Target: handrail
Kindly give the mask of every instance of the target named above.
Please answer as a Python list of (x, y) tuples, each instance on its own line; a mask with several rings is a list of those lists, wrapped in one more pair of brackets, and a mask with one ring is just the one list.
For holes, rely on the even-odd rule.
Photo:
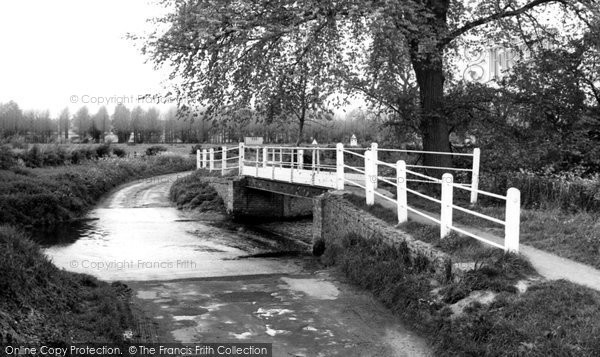
[(428, 196), (419, 192), (418, 191), (407, 188), (406, 187), (406, 191), (421, 197), (440, 204), (442, 203), (442, 201), (433, 197)]
[[(365, 189), (367, 205), (375, 204), (375, 196), (396, 204), (399, 224), (408, 220), (408, 211), (439, 224), (441, 238), (445, 237), (452, 231), (467, 235), (485, 243), (509, 251), (518, 251), (519, 241), (519, 233), (520, 191), (511, 187), (505, 196), (479, 189), (479, 175), (480, 149), (474, 149), (472, 154), (377, 148), (377, 144), (373, 143), (370, 148), (355, 147), (347, 148), (337, 143), (336, 148), (324, 147), (251, 145), (247, 146), (241, 143), (237, 146), (205, 149), (196, 151), (197, 167), (207, 168), (212, 171), (221, 166), (221, 172), (237, 167), (240, 174), (302, 184), (317, 185), (343, 191), (345, 184)], [(378, 156), (378, 151), (465, 156), (473, 156), (472, 168), (452, 167), (441, 167), (411, 164), (401, 161), (390, 163), (380, 160)], [(493, 242), (457, 226), (453, 220), (453, 209), (505, 227), (504, 245)], [(504, 219), (493, 217), (477, 211), (459, 206), (453, 202), (453, 193), (454, 187), (471, 193), (471, 203), (475, 203), (478, 194), (504, 200), (506, 207), (506, 215)], [(409, 206), (408, 195), (413, 199), (417, 196), (440, 205), (439, 219), (426, 212)], [(455, 183), (451, 174), (445, 173), (441, 179), (416, 171), (421, 169), (463, 172), (470, 172), (471, 179), (470, 183)], [(441, 185), (441, 198), (433, 197), (406, 186), (411, 182)], [(376, 190), (379, 182), (388, 184), (396, 188), (395, 197)], [(346, 153), (364, 159), (364, 165), (352, 166), (344, 162)], [(322, 155), (320, 151), (332, 151), (335, 150), (335, 164), (321, 164), (322, 160), (331, 162), (331, 155)], [(232, 150), (238, 150), (238, 156), (227, 157), (226, 152)], [(305, 162), (304, 150), (310, 151), (309, 162)], [(232, 167), (226, 163), (236, 159), (240, 163)], [(380, 176), (378, 171), (385, 167), (384, 173)], [(215, 154), (221, 154), (221, 158), (215, 158)], [(395, 172), (395, 176), (389, 172)]]
[(432, 180), (431, 181), (440, 183), (443, 182), (439, 179), (426, 175), (409, 170), (405, 170), (406, 172), (411, 174), (417, 176), (428, 179)]
[(344, 168), (348, 168), (352, 170), (356, 171), (360, 173), (365, 174), (365, 171), (351, 166), (345, 165), (344, 164)]
[(344, 153), (348, 153), (362, 158), (365, 158), (365, 155), (361, 155), (357, 153), (352, 152), (347, 150), (344, 150)]
[(482, 214), (478, 212), (467, 209), (453, 204), (452, 207), (459, 210), (481, 218), (484, 219), (497, 223), (501, 225), (505, 225), (507, 224), (503, 221), (493, 217)]
[(449, 228), (456, 231), (456, 232), (461, 233), (470, 237), (501, 249), (505, 249), (505, 246), (478, 236), (474, 234), (463, 229), (459, 228), (455, 226), (450, 226)]
[(492, 197), (500, 199), (506, 200), (506, 197), (497, 194), (468, 187), (467, 187), (462, 184), (452, 183), (453, 187), (456, 187), (464, 190), (471, 191), (475, 191), (478, 193)]
[(405, 165), (408, 167), (413, 167), (427, 169), (445, 170), (462, 171), (472, 171), (472, 169), (457, 168), (445, 167), (426, 166), (422, 165)]
[(393, 152), (403, 152), (410, 153), (431, 154), (447, 155), (458, 156), (474, 156), (473, 154), (469, 153), (462, 153), (446, 152), (424, 151), (416, 150), (394, 149), (392, 149), (378, 148), (378, 151)]
[(317, 150), (330, 151), (334, 151), (337, 149), (335, 148), (323, 147), (313, 146), (315, 147), (299, 146), (285, 146), (257, 145), (245, 145), (247, 146), (243, 146), (248, 149), (252, 149), (256, 150), (257, 148), (260, 149), (266, 148), (269, 149), (281, 149), (302, 150)]

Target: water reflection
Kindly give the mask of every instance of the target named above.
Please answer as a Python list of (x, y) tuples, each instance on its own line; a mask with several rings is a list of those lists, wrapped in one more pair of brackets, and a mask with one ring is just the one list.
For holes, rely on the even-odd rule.
[(29, 229), (28, 232), (32, 240), (39, 244), (44, 248), (55, 246), (67, 246), (72, 244), (80, 239), (103, 240), (107, 240), (108, 231), (99, 227), (98, 220), (86, 220), (61, 224), (50, 227), (37, 227)]

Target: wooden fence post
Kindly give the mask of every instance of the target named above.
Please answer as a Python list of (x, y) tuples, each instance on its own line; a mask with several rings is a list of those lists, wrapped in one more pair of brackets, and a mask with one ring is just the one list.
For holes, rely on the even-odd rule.
[[(378, 159), (378, 144), (376, 143), (372, 143), (371, 146), (373, 164), (372, 165), (373, 171), (372, 175), (378, 176), (378, 167), (377, 163)], [(374, 184), (374, 189), (377, 189), (378, 185), (378, 181), (379, 180), (375, 179)]]
[(239, 143), (239, 175), (243, 175), (244, 159), (244, 143)]
[(406, 187), (407, 189), (406, 174), (406, 164), (404, 160), (399, 160), (396, 164), (397, 202), (398, 223), (400, 224), (406, 222), (408, 219), (407, 194)]
[(262, 154), (263, 160), (262, 165), (263, 167), (267, 167), (268, 159), (268, 149), (267, 147), (263, 147), (262, 150)]
[(442, 177), (441, 207), (440, 222), (440, 238), (444, 238), (450, 233), (452, 224), (452, 215), (453, 193), (453, 178), (452, 174), (446, 173)]
[(197, 170), (201, 168), (201, 164), (202, 164), (201, 160), (201, 156), (200, 151), (201, 150), (197, 149), (196, 154), (196, 168)]
[(211, 173), (214, 169), (214, 148), (210, 148), (209, 151), (209, 171), (211, 171)]
[(374, 177), (373, 166), (373, 153), (370, 149), (365, 152), (365, 165), (364, 169), (365, 175), (365, 185), (366, 205), (374, 205), (374, 183), (377, 179), (377, 176)]
[(472, 168), (471, 189), (471, 196), (470, 200), (471, 204), (475, 204), (477, 202), (478, 192), (477, 193), (479, 182), (479, 178), (480, 156), (480, 149), (476, 147), (473, 151), (473, 164)]
[(343, 190), (344, 188), (344, 147), (342, 143), (338, 143), (336, 146), (336, 189), (339, 190)]
[(298, 165), (298, 169), (302, 170), (303, 168), (304, 159), (303, 161), (304, 150), (303, 149), (298, 149), (297, 156)]
[(206, 168), (207, 166), (207, 151), (208, 150), (204, 149), (202, 151), (202, 168)]
[(221, 174), (224, 175), (225, 175), (227, 167), (227, 148), (228, 147), (224, 146), (222, 148), (221, 168)]
[(520, 219), (520, 191), (515, 188), (509, 188), (507, 191), (506, 208), (505, 217), (506, 221), (505, 230), (505, 251), (518, 253), (519, 249)]

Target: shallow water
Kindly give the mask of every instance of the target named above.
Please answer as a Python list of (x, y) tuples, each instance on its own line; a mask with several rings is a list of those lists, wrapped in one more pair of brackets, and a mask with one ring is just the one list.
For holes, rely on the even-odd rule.
[(200, 220), (169, 206), (167, 197), (169, 179), (134, 183), (117, 190), (88, 215), (89, 220), (65, 227), (51, 235), (38, 237), (47, 242), (45, 252), (58, 266), (70, 271), (90, 274), (105, 280), (125, 280), (133, 292), (133, 303), (160, 328), (156, 342), (205, 342), (228, 341), (273, 343), (273, 355), (312, 356), (428, 356), (429, 349), (423, 339), (410, 332), (369, 294), (343, 282), (307, 254), (308, 245), (285, 234), (270, 234), (266, 231), (225, 221), (209, 222)]

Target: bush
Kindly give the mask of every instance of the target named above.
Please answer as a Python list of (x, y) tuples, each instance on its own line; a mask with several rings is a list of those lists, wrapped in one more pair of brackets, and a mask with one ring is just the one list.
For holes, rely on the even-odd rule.
[(43, 155), (39, 146), (37, 145), (33, 145), (31, 149), (24, 154), (22, 158), (24, 162), (27, 167), (41, 167), (43, 164)]
[(171, 187), (169, 195), (171, 200), (176, 203), (178, 208), (199, 209), (201, 212), (206, 211), (224, 211), (224, 203), (214, 188), (210, 186), (208, 182), (202, 179), (211, 174), (204, 170), (197, 170), (188, 176), (177, 179)]
[(96, 147), (96, 155), (98, 158), (110, 156), (110, 152), (111, 152), (110, 148), (110, 144), (103, 144)]
[(113, 147), (112, 149), (112, 153), (117, 156), (117, 157), (122, 158), (126, 156), (127, 156), (127, 154), (125, 150), (119, 147)]
[(0, 170), (5, 170), (10, 168), (16, 164), (16, 160), (15, 156), (10, 148), (6, 145), (1, 145), (0, 148)]
[(201, 153), (203, 148), (202, 145), (203, 144), (195, 144), (197, 145), (193, 145), (190, 152), (190, 155), (196, 155), (198, 149)]
[(163, 146), (157, 145), (149, 147), (148, 147), (145, 152), (147, 156), (152, 156), (156, 155), (161, 152), (166, 152), (167, 150), (167, 148)]

